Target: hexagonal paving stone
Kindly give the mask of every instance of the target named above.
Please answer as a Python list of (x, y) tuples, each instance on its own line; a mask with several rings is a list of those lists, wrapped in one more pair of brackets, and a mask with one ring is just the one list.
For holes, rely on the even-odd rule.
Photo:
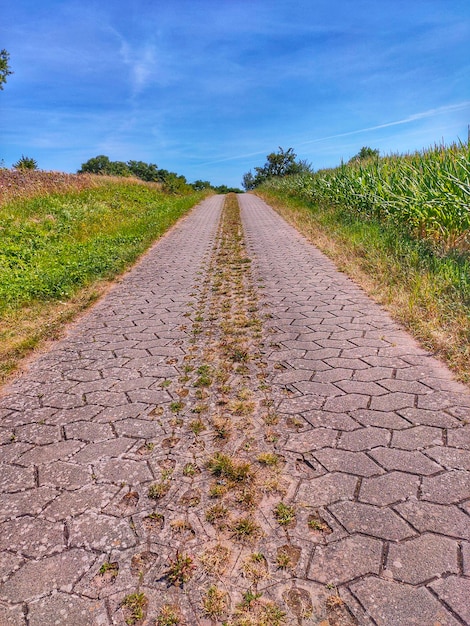
[(56, 589), (67, 591), (91, 566), (97, 557), (83, 550), (73, 549), (57, 555), (46, 557), (38, 561), (29, 561), (9, 578), (0, 588), (0, 597), (8, 601), (15, 602), (20, 598), (24, 601), (32, 600)]
[(423, 588), (417, 588), (392, 581), (369, 577), (353, 584), (351, 588), (374, 621), (379, 626), (422, 626), (426, 625), (457, 626), (459, 623), (430, 592)]
[(426, 449), (426, 454), (446, 468), (453, 469), (457, 469), (470, 470), (470, 450), (466, 450), (439, 446), (437, 447)]
[(403, 471), (420, 475), (428, 475), (436, 473), (442, 468), (418, 451), (408, 451), (396, 449), (384, 448), (375, 448), (368, 453), (379, 463), (388, 470), (394, 470)]
[(357, 502), (346, 501), (333, 504), (328, 507), (330, 511), (350, 533), (359, 533), (394, 541), (402, 540), (409, 537), (416, 535), (416, 531), (399, 517), (395, 512), (386, 507), (379, 507)]
[(59, 592), (50, 596), (41, 599), (35, 602), (31, 602), (29, 606), (29, 626), (57, 626), (59, 619), (61, 624), (85, 626), (108, 626), (109, 623), (106, 608), (104, 603), (99, 601), (95, 601)]
[(297, 501), (306, 505), (316, 507), (324, 506), (339, 500), (348, 499), (352, 499), (354, 495), (358, 480), (357, 477), (346, 474), (338, 473), (330, 473), (323, 476), (306, 481), (302, 481), (297, 496)]
[(422, 499), (440, 504), (450, 504), (457, 503), (466, 499), (470, 498), (470, 475), (467, 471), (453, 470), (435, 476), (423, 477), (422, 484)]
[(405, 430), (401, 430), (393, 433), (392, 443), (392, 447), (408, 450), (418, 450), (429, 447), (433, 445), (441, 445), (443, 442), (443, 433), (441, 429), (425, 426), (417, 426)]
[(104, 552), (108, 552), (110, 548), (115, 548), (124, 549), (136, 545), (137, 539), (127, 519), (118, 519), (104, 514), (92, 513), (85, 513), (76, 517), (71, 521), (70, 528), (70, 545), (73, 547), (81, 547)]
[(356, 429), (352, 432), (342, 433), (338, 446), (340, 448), (352, 451), (364, 451), (379, 446), (387, 446), (390, 439), (390, 434), (387, 429), (371, 427)]
[(313, 456), (330, 472), (338, 471), (366, 477), (384, 473), (383, 469), (378, 465), (363, 452), (353, 452), (327, 448), (314, 452)]
[(389, 550), (386, 566), (396, 580), (416, 585), (440, 576), (451, 573), (458, 573), (458, 545), (456, 541), (445, 537), (429, 534), (425, 534), (399, 545), (391, 544)]
[(39, 557), (43, 556), (47, 553), (59, 551), (65, 549), (65, 541), (63, 525), (59, 523), (52, 522), (27, 516), (23, 516), (14, 520), (7, 521), (0, 525), (0, 549), (15, 551), (30, 557)]
[(382, 555), (382, 542), (368, 537), (352, 536), (326, 546), (316, 546), (308, 573), (308, 578), (321, 583), (340, 585), (361, 576), (379, 573)]
[(468, 516), (456, 506), (444, 505), (410, 499), (409, 501), (399, 504), (394, 507), (402, 516), (420, 532), (424, 532), (428, 531), (464, 539), (470, 539), (470, 526)]
[(416, 475), (396, 471), (392, 471), (384, 475), (370, 478), (363, 479), (359, 494), (359, 499), (364, 502), (381, 506), (404, 500), (412, 496), (417, 497), (420, 481), (420, 477)]
[(438, 597), (449, 605), (462, 620), (465, 623), (470, 623), (470, 605), (469, 601), (470, 595), (470, 579), (457, 576), (450, 576), (446, 578), (438, 580), (430, 584), (430, 587), (437, 593)]

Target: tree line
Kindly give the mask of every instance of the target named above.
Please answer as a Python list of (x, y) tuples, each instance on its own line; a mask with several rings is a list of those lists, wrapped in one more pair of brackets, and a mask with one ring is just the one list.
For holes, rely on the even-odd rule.
[(132, 176), (147, 182), (153, 182), (160, 183), (166, 191), (173, 193), (183, 193), (190, 190), (202, 191), (203, 190), (213, 190), (217, 193), (239, 192), (239, 189), (229, 187), (225, 185), (213, 186), (209, 181), (199, 180), (189, 183), (185, 176), (160, 168), (155, 163), (147, 163), (142, 161), (130, 160), (126, 162), (120, 161), (111, 161), (106, 155), (98, 155), (83, 163), (78, 173), (89, 173), (101, 175), (107, 175), (128, 177)]

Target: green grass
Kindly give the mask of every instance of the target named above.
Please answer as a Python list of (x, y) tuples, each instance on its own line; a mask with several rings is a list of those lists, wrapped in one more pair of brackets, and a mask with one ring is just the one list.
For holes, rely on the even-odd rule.
[(203, 197), (202, 193), (181, 196), (167, 195), (154, 185), (139, 184), (135, 182), (110, 180), (79, 191), (51, 192), (47, 184), (41, 194), (41, 185), (37, 182), (37, 193), (31, 197), (16, 197), (0, 205), (0, 382), (4, 381), (18, 366), (20, 362), (46, 339), (57, 338), (65, 324), (95, 301), (105, 290), (109, 282), (133, 264), (139, 256), (162, 234)]
[(157, 238), (200, 198), (200, 194), (180, 197), (169, 196), (155, 189), (133, 183), (113, 183), (102, 187), (64, 194), (54, 194), (10, 202), (0, 207), (1, 237), (0, 260), (0, 313), (29, 304), (35, 300), (49, 300), (69, 298), (80, 288), (97, 279), (110, 278), (123, 271)]

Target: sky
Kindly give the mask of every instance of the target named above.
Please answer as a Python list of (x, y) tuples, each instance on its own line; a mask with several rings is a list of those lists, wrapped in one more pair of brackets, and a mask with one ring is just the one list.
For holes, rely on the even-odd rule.
[(198, 179), (239, 187), (244, 173), (264, 164), (268, 152), (291, 148), (316, 169), (333, 167), (355, 155), (363, 145), (379, 149), (381, 154), (419, 150), (437, 143), (466, 140), (470, 118), (470, 2), (466, 0), (45, 0), (9, 0), (1, 7), (0, 48), (9, 51), (12, 73), (0, 94), (0, 160), (8, 168), (23, 155), (34, 158), (41, 169), (76, 172), (87, 159), (102, 154), (115, 161), (141, 160), (184, 175), (191, 182)]

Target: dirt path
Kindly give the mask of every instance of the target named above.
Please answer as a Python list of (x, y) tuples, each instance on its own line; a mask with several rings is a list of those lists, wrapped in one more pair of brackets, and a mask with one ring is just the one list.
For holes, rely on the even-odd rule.
[(445, 626), (470, 623), (466, 599), (470, 592), (469, 447), (470, 394), (391, 322), (389, 318), (317, 251), (255, 196), (241, 195), (242, 217), (234, 198), (213, 197), (201, 204), (149, 253), (142, 262), (49, 353), (40, 358), (0, 401), (0, 578), (0, 625), (24, 626), (137, 624), (153, 626), (226, 624), (230, 626), (322, 625)]

